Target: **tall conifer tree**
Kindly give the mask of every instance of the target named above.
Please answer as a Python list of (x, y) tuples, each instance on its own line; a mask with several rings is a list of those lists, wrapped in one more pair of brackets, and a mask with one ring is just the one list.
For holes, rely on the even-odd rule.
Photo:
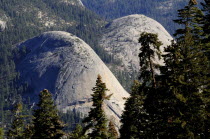
[(145, 138), (148, 131), (146, 127), (149, 121), (148, 116), (143, 105), (144, 104), (145, 96), (140, 90), (139, 91), (141, 85), (139, 81), (135, 80), (133, 85), (131, 91), (132, 89), (131, 95), (126, 101), (124, 111), (121, 118), (122, 125), (120, 129), (120, 138), (123, 139), (128, 139), (135, 138), (133, 139), (140, 138)]
[(174, 20), (174, 22), (180, 25), (185, 28), (183, 28), (177, 29), (174, 35), (176, 37), (176, 41), (179, 42), (188, 40), (186, 38), (186, 34), (191, 35), (191, 39), (192, 38), (194, 43), (200, 43), (200, 41), (204, 38), (202, 37), (203, 33), (202, 27), (203, 21), (203, 16), (204, 16), (202, 11), (197, 6), (197, 1), (195, 0), (190, 0), (187, 6), (186, 6), (182, 9), (178, 10), (178, 19)]
[(203, 1), (205, 2), (201, 3), (203, 7), (204, 15), (203, 22), (204, 26), (203, 24), (204, 37), (203, 42), (205, 47), (204, 50), (205, 53), (208, 58), (208, 62), (207, 64), (209, 65), (208, 70), (209, 71), (208, 78), (209, 83), (208, 84), (205, 92), (204, 93), (205, 100), (206, 106), (206, 111), (207, 115), (205, 123), (205, 135), (209, 137), (210, 137), (210, 0), (205, 0)]
[[(165, 66), (160, 67), (161, 74), (157, 76), (152, 75), (154, 70), (149, 70), (152, 72), (147, 72), (150, 64), (145, 64), (144, 57), (140, 54), (140, 65), (144, 65), (143, 72), (139, 71), (145, 76), (140, 76), (141, 81), (143, 81), (142, 86), (138, 88), (139, 93), (143, 92), (144, 99), (141, 98), (142, 102), (142, 109), (138, 109), (148, 115), (145, 122), (141, 121), (141, 126), (145, 125), (145, 129), (141, 130), (137, 129), (138, 121), (145, 119), (145, 117), (138, 116), (141, 120), (137, 120), (135, 113), (132, 120), (128, 120), (133, 111), (131, 100), (138, 100), (138, 98), (132, 96), (127, 100), (125, 110), (122, 117), (122, 121), (123, 125), (121, 129), (121, 138), (193, 138), (210, 137), (205, 132), (206, 127), (205, 122), (207, 118), (206, 108), (207, 103), (205, 101), (206, 97), (204, 95), (208, 85), (208, 67), (209, 67), (207, 59), (203, 50), (203, 46), (201, 42), (203, 38), (202, 37), (203, 32), (200, 25), (202, 17), (203, 16), (201, 10), (196, 7), (196, 0), (190, 0), (188, 5), (185, 8), (178, 11), (179, 19), (174, 21), (179, 24), (185, 27), (177, 30), (175, 36), (177, 37), (176, 42), (172, 42), (172, 45), (166, 48), (166, 52), (163, 56), (165, 62)], [(132, 110), (128, 111), (128, 106)], [(127, 134), (122, 132), (127, 130)], [(132, 130), (129, 129), (133, 126)], [(147, 40), (148, 43), (151, 40)]]
[(203, 7), (204, 14), (203, 23), (204, 24), (203, 27), (204, 35), (205, 37), (204, 42), (206, 45), (206, 51), (208, 52), (208, 56), (210, 60), (210, 40), (209, 42), (210, 38), (210, 0), (205, 0), (203, 1), (205, 2), (201, 3)]
[(140, 73), (140, 81), (142, 81), (142, 86), (140, 86), (139, 90), (141, 95), (145, 97), (143, 105), (146, 114), (147, 113), (148, 114), (147, 118), (147, 122), (143, 124), (145, 124), (145, 129), (143, 132), (145, 135), (145, 137), (156, 138), (160, 131), (159, 130), (160, 123), (162, 122), (162, 115), (157, 111), (162, 109), (158, 106), (159, 101), (162, 101), (157, 99), (160, 97), (159, 91), (158, 93), (159, 84), (156, 78), (157, 78), (157, 71), (159, 71), (159, 65), (154, 63), (154, 59), (156, 59), (160, 60), (161, 56), (160, 47), (163, 43), (158, 40), (158, 36), (157, 34), (149, 33), (145, 33), (144, 31), (139, 39), (139, 43), (141, 43), (140, 54), (139, 53), (140, 63), (140, 68), (141, 66)]
[(83, 134), (83, 127), (79, 124), (77, 125), (76, 126), (76, 127), (74, 131), (73, 132), (69, 134), (69, 139), (87, 139), (87, 136)]
[[(106, 117), (103, 109), (104, 101), (105, 100), (109, 99), (112, 96), (110, 95), (107, 96), (106, 93), (109, 90), (106, 88), (106, 84), (102, 82), (102, 78), (99, 74), (96, 81), (96, 84), (94, 88), (93, 86), (92, 92), (93, 90), (92, 99), (93, 103), (92, 107), (93, 106), (90, 111), (88, 117), (85, 118), (83, 122), (84, 124), (85, 122), (86, 126), (84, 130), (85, 132), (89, 130), (90, 132), (89, 134), (88, 134), (90, 138), (101, 139), (108, 138), (108, 130), (107, 125), (108, 127), (107, 119)], [(91, 128), (91, 131), (90, 130)]]
[(3, 139), (4, 135), (4, 131), (3, 128), (0, 127), (0, 139)]
[(46, 89), (42, 91), (41, 91), (39, 95), (40, 100), (38, 104), (37, 103), (38, 108), (35, 110), (34, 111), (34, 115), (32, 116), (36, 117), (33, 119), (34, 129), (34, 133), (32, 137), (32, 139), (41, 139), (39, 138), (46, 139), (56, 139), (61, 138), (64, 134), (64, 132), (62, 130), (64, 126), (64, 125), (59, 119), (58, 112), (56, 107), (53, 102), (51, 93), (47, 90)]
[(10, 139), (21, 139), (23, 138), (24, 124), (24, 116), (22, 114), (22, 110), (23, 108), (21, 103), (17, 103), (19, 104), (16, 104), (13, 113), (14, 111), (14, 119), (12, 123), (12, 125), (7, 134), (7, 137)]
[(118, 133), (113, 122), (111, 121), (110, 120), (108, 127), (109, 127), (108, 131), (109, 135), (109, 139), (118, 139)]
[(141, 51), (139, 55), (140, 61), (140, 68), (141, 66), (140, 73), (140, 80), (144, 81), (143, 82), (143, 86), (147, 84), (149, 84), (153, 86), (151, 87), (156, 87), (155, 73), (155, 69), (158, 65), (153, 62), (153, 61), (156, 55), (160, 60), (160, 51), (159, 49), (162, 44), (158, 39), (158, 38), (157, 34), (143, 32), (140, 36), (139, 41), (139, 42), (141, 45), (140, 51)]
[[(142, 85), (139, 84), (141, 83), (135, 82), (134, 84), (131, 95), (126, 102), (125, 106), (125, 110), (122, 116), (122, 120), (121, 121), (123, 124), (120, 130), (121, 136), (122, 139), (133, 138), (151, 138), (156, 137), (156, 133), (154, 133), (153, 124), (152, 126), (153, 121), (152, 121), (150, 113), (148, 113), (148, 109), (154, 108), (154, 106), (152, 102), (154, 98), (148, 96), (154, 96), (156, 92), (157, 86), (156, 75), (155, 71), (156, 72), (159, 66), (153, 62), (155, 57), (160, 58), (160, 51), (159, 49), (162, 44), (158, 39), (158, 38), (157, 34), (143, 32), (140, 36), (139, 41), (141, 44), (140, 52), (139, 56), (140, 60), (140, 74), (139, 78), (142, 83)], [(146, 106), (145, 102), (149, 102), (150, 101)]]
[(161, 70), (161, 74), (165, 75), (167, 79), (167, 85), (170, 90), (169, 90), (172, 95), (175, 95), (177, 99), (176, 103), (174, 106), (178, 113), (174, 113), (174, 117), (172, 118), (171, 123), (177, 123), (178, 127), (174, 128), (175, 129), (183, 128), (182, 132), (177, 132), (177, 137), (182, 138), (193, 138), (200, 137), (204, 132), (205, 109), (205, 105), (202, 94), (206, 85), (207, 81), (207, 59), (204, 54), (202, 50), (201, 38), (197, 37), (201, 35), (198, 32), (199, 23), (198, 18), (200, 14), (200, 10), (196, 6), (196, 1), (190, 0), (189, 4), (185, 8), (178, 11), (179, 19), (174, 21), (184, 27), (184, 28), (177, 30), (175, 36), (177, 37), (176, 42), (166, 49), (167, 54), (165, 56), (165, 70)]

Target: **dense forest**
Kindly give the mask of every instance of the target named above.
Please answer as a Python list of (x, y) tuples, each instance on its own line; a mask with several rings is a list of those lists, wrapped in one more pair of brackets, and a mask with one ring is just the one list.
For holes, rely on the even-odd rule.
[[(176, 19), (177, 15), (177, 10), (181, 8), (185, 5), (187, 4), (188, 0), (181, 0), (183, 1), (177, 0), (159, 0), (157, 1), (151, 0), (104, 0), (82, 0), (83, 4), (88, 8), (107, 19), (113, 19), (133, 14), (142, 14), (152, 18), (161, 23), (171, 35), (173, 34), (175, 29), (179, 27), (179, 25), (175, 24), (174, 24), (172, 20)], [(202, 0), (198, 0), (199, 3)]]
[[(33, 16), (37, 9), (30, 12), (22, 13), (18, 10), (21, 3), (28, 4), (26, 0), (12, 1), (0, 0), (0, 11), (8, 21), (7, 27), (5, 31), (0, 32), (0, 138), (6, 137), (11, 138), (60, 138), (64, 136), (74, 139), (97, 138), (101, 139), (108, 138), (113, 139), (120, 138), (124, 139), (155, 138), (210, 138), (210, 105), (210, 80), (209, 76), (210, 70), (210, 1), (206, 0), (202, 1), (201, 5), (195, 0), (190, 0), (177, 12), (178, 18), (173, 22), (181, 27), (176, 29), (174, 34), (175, 38), (171, 45), (164, 49), (166, 53), (161, 54), (159, 49), (162, 43), (155, 34), (145, 32), (139, 35), (139, 43), (143, 46), (140, 48), (139, 59), (141, 68), (139, 72), (139, 78), (136, 80), (131, 88), (131, 96), (127, 99), (124, 112), (121, 120), (122, 124), (119, 135), (112, 122), (107, 119), (103, 109), (103, 101), (110, 99), (111, 95), (106, 95), (107, 88), (100, 75), (96, 80), (96, 85), (92, 88), (93, 93), (92, 97), (93, 105), (87, 117), (83, 120), (79, 118), (81, 114), (72, 112), (67, 112), (67, 114), (59, 114), (53, 101), (51, 93), (47, 90), (44, 90), (39, 94), (40, 102), (34, 107), (29, 98), (22, 98), (22, 93), (27, 90), (27, 86), (18, 86), (19, 74), (15, 69), (15, 59), (27, 52), (19, 51), (14, 48), (15, 44), (39, 34), (44, 31), (60, 29), (67, 31), (77, 35), (92, 45), (94, 49), (98, 54), (105, 55), (105, 51), (98, 47), (96, 39), (100, 34), (100, 28), (106, 22), (93, 13), (88, 10), (66, 5), (55, 1), (50, 1), (40, 0), (40, 4), (36, 1), (27, 1), (42, 10), (46, 9), (51, 10), (46, 12), (52, 13), (53, 17), (60, 17), (67, 22), (73, 21), (77, 23), (73, 27), (66, 24), (54, 27), (46, 27)], [(161, 66), (154, 64), (152, 60), (151, 60), (156, 54), (164, 59), (165, 65)], [(101, 58), (109, 63), (109, 56), (105, 56)], [(60, 116), (65, 123), (70, 124), (68, 126), (61, 122)], [(156, 74), (154, 70), (159, 70), (161, 74)]]
[[(178, 10), (178, 19), (173, 21), (184, 26), (176, 30), (175, 39), (170, 46), (165, 49), (166, 53), (162, 55), (165, 62), (165, 66), (157, 66), (150, 60), (155, 54), (159, 55), (159, 48), (161, 43), (158, 39), (156, 34), (148, 33), (142, 33), (138, 42), (142, 44), (142, 47), (139, 56), (141, 68), (139, 78), (140, 82), (136, 81), (132, 89), (131, 97), (127, 100), (125, 110), (122, 119), (123, 126), (120, 130), (121, 138), (125, 139), (130, 138), (180, 138), (184, 139), (191, 138), (210, 138), (209, 125), (209, 107), (210, 97), (209, 99), (210, 92), (209, 87), (210, 83), (209, 76), (210, 71), (209, 46), (209, 27), (210, 1), (206, 0), (202, 5), (203, 7), (203, 13), (198, 7), (196, 1), (192, 0), (182, 9)], [(162, 73), (159, 75), (155, 75), (154, 69), (159, 69)]]

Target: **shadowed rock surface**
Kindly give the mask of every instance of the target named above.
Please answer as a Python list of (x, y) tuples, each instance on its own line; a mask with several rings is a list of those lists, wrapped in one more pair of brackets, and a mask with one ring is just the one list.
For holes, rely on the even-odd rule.
[(91, 105), (91, 99), (92, 89), (95, 85), (96, 79), (99, 73), (102, 77), (103, 82), (105, 82), (109, 90), (107, 95), (114, 93), (110, 100), (106, 101), (105, 110), (108, 117), (115, 121), (116, 126), (120, 127), (119, 118), (123, 110), (125, 100), (122, 98), (130, 96), (128, 94), (119, 83), (115, 77), (101, 60), (90, 47), (83, 41), (77, 37), (69, 33), (58, 31), (53, 31), (51, 32), (46, 32), (41, 35), (28, 40), (16, 46), (20, 49), (25, 50), (26, 53), (25, 56), (20, 59), (17, 65), (17, 68), (20, 74), (21, 83), (27, 83), (30, 89), (30, 94), (25, 94), (25, 97), (29, 96), (33, 101), (37, 101), (37, 97), (39, 92), (44, 89), (48, 89), (52, 93), (54, 94), (55, 101), (59, 109), (63, 111), (71, 110), (75, 110), (80, 112), (84, 114), (87, 114)]

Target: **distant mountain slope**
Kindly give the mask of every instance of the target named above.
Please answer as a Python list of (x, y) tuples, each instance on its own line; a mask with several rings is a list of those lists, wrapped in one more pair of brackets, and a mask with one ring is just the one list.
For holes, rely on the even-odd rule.
[(28, 95), (31, 99), (31, 102), (37, 101), (38, 93), (45, 88), (52, 92), (55, 98), (55, 101), (60, 110), (66, 111), (67, 109), (74, 110), (87, 114), (91, 105), (91, 97), (92, 91), (91, 89), (95, 86), (95, 82), (98, 74), (102, 75), (102, 80), (106, 83), (108, 90), (109, 88), (108, 94), (113, 94), (110, 100), (106, 101), (106, 107), (105, 105), (106, 112), (109, 118), (113, 120), (118, 128), (120, 127), (119, 118), (123, 110), (125, 101), (123, 98), (129, 96), (127, 92), (125, 91), (111, 72), (91, 48), (83, 41), (77, 37), (73, 35), (66, 32), (56, 31), (51, 32), (46, 32), (41, 35), (26, 41), (17, 46), (20, 50), (24, 50), (27, 54), (18, 60), (17, 64), (17, 68), (20, 73), (21, 84), (26, 84), (30, 90), (25, 91), (29, 93), (25, 94), (24, 95), (26, 99)]
[(16, 54), (17, 55), (26, 54), (23, 52), (20, 54), (13, 49), (16, 44), (38, 35), (46, 31), (50, 31), (57, 30), (66, 31), (78, 36), (84, 40), (94, 48), (94, 50), (103, 51), (100, 49), (98, 49), (96, 41), (100, 33), (100, 29), (106, 22), (94, 13), (82, 6), (80, 1), (76, 0), (0, 0), (0, 21), (4, 21), (0, 23), (0, 103), (0, 123), (10, 123), (12, 114), (3, 110), (11, 109), (11, 107), (15, 102), (20, 101), (16, 98), (21, 98), (22, 93), (25, 88), (17, 88), (17, 79), (19, 74), (16, 72), (16, 68), (12, 57)]
[[(184, 7), (187, 4), (188, 0), (82, 0), (83, 4), (88, 8), (100, 15), (101, 15), (106, 18), (110, 18), (113, 19), (133, 14), (143, 14), (156, 20), (159, 22), (172, 34), (174, 33), (174, 29), (178, 26), (174, 24), (172, 20), (176, 19), (177, 14), (177, 10)], [(196, 0), (199, 2), (202, 0)]]
[[(5, 44), (7, 40), (13, 41), (9, 44), (14, 44), (39, 34), (42, 32), (50, 30), (61, 30), (70, 32), (79, 36), (89, 43), (93, 43), (95, 36), (97, 36), (100, 29), (99, 29), (105, 22), (98, 16), (89, 10), (84, 7), (80, 0), (35, 0), (37, 1), (31, 0), (0, 0), (0, 20), (5, 21), (7, 25), (7, 29), (2, 33), (0, 35), (6, 36), (4, 40), (0, 40), (0, 42)], [(89, 39), (92, 37), (94, 39)], [(0, 36), (1, 39), (3, 38)]]
[[(133, 79), (137, 79), (138, 72), (140, 68), (139, 65), (139, 59), (138, 55), (140, 52), (139, 50), (141, 46), (138, 42), (141, 33), (144, 32), (154, 33), (158, 34), (158, 36), (159, 40), (164, 44), (161, 48), (162, 52), (164, 47), (168, 46), (171, 42), (172, 38), (170, 35), (161, 24), (154, 20), (150, 18), (143, 15), (134, 14), (136, 15), (131, 15), (120, 18), (114, 20), (106, 26), (102, 39), (99, 42), (100, 46), (104, 48), (108, 53), (108, 54), (112, 56), (112, 59), (116, 61), (120, 61), (119, 64), (113, 63), (109, 64), (110, 69), (114, 72), (123, 85), (128, 89), (128, 87), (129, 89)], [(163, 64), (163, 60), (153, 59), (157, 62), (155, 63)]]

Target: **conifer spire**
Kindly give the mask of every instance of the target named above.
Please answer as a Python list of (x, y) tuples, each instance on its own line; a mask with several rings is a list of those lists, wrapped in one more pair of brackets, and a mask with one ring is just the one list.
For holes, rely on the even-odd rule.
[[(160, 47), (162, 44), (163, 43), (159, 41), (158, 38), (157, 34), (142, 32), (139, 39), (139, 43), (141, 44), (140, 52), (141, 51), (139, 55), (140, 63), (141, 71), (140, 69), (140, 74), (139, 78), (146, 84), (152, 84), (152, 87), (156, 88), (157, 84), (156, 86), (155, 71), (155, 69), (158, 65), (153, 62), (153, 61), (156, 55), (160, 60)], [(147, 70), (149, 69), (150, 71)]]
[(197, 5), (197, 3), (198, 5), (197, 0), (190, 0), (190, 4), (195, 5)]
[(109, 139), (117, 139), (118, 137), (118, 133), (116, 129), (115, 130), (115, 126), (113, 122), (111, 121), (110, 120), (108, 127), (109, 128), (108, 131), (109, 135)]
[(94, 88), (93, 86), (92, 92), (93, 90), (92, 98), (93, 104), (88, 116), (84, 119), (83, 123), (87, 124), (86, 125), (84, 129), (84, 132), (92, 130), (91, 133), (88, 134), (90, 138), (108, 138), (109, 134), (108, 135), (107, 120), (103, 107), (104, 101), (110, 98), (112, 94), (111, 95), (107, 95), (106, 92), (109, 90), (106, 88), (106, 84), (102, 82), (102, 78), (99, 74), (96, 81), (96, 84)]
[(52, 96), (50, 92), (46, 89), (44, 89), (44, 90), (40, 92), (39, 97), (40, 99), (38, 104), (37, 105), (38, 108), (34, 110), (34, 115), (32, 116), (36, 117), (33, 119), (34, 128), (33, 126), (34, 132), (32, 139), (42, 138), (43, 139), (56, 139), (60, 138), (65, 134), (62, 130), (64, 126), (64, 124), (59, 120), (58, 111), (52, 99)]
[(7, 134), (7, 137), (10, 139), (14, 139), (12, 138), (19, 139), (23, 138), (24, 126), (24, 116), (22, 114), (23, 106), (22, 108), (22, 103), (18, 103), (16, 104), (15, 104), (13, 112), (14, 114), (14, 119), (12, 123), (12, 125)]

